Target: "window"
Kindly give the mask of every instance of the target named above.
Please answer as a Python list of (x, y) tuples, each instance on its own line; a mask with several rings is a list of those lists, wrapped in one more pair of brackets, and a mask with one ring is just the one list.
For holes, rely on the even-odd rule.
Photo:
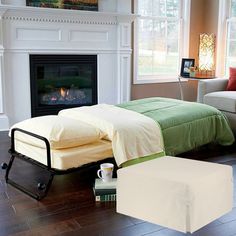
[(217, 43), (218, 41), (217, 48), (217, 59), (216, 72), (217, 76), (228, 76), (230, 66), (236, 67), (236, 0), (220, 0), (219, 5), (218, 28)]
[(135, 25), (135, 61), (134, 59), (135, 76), (134, 83), (166, 82), (174, 79), (176, 80), (179, 73), (180, 63), (182, 57), (188, 57), (189, 20), (190, 4), (190, 0), (137, 0), (135, 7), (136, 11), (140, 16)]
[(226, 35), (226, 48), (225, 67), (225, 75), (228, 75), (229, 69), (229, 67), (234, 66), (235, 68), (236, 64), (236, 0), (231, 0), (228, 5), (229, 6), (228, 10), (229, 16), (226, 22), (227, 24), (227, 28), (226, 26), (227, 31)]

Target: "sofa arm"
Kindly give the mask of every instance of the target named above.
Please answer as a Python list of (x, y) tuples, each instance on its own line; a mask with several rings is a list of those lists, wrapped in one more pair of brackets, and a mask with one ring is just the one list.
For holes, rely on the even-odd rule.
[(197, 102), (203, 103), (203, 99), (204, 95), (209, 93), (218, 91), (222, 91), (226, 90), (227, 85), (228, 81), (228, 79), (226, 78), (218, 78), (214, 79), (209, 79), (199, 80), (198, 87)]

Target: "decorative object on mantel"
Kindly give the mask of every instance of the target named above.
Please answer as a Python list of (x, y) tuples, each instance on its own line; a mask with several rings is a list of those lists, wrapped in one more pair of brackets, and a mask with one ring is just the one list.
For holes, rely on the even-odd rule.
[(68, 9), (79, 10), (98, 11), (98, 0), (27, 0), (26, 3), (27, 6), (39, 7), (52, 8)]
[(214, 34), (210, 34), (202, 33), (204, 34), (200, 34), (199, 51), (199, 74), (203, 75), (204, 76), (209, 76), (214, 77), (215, 71), (215, 65), (214, 61), (215, 57), (215, 36)]

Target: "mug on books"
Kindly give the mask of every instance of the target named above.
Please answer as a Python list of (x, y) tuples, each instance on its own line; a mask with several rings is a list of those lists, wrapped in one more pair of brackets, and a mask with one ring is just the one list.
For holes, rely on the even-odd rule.
[(98, 177), (104, 181), (104, 182), (108, 182), (112, 180), (113, 171), (114, 165), (111, 163), (104, 163), (100, 165), (100, 168), (97, 172)]

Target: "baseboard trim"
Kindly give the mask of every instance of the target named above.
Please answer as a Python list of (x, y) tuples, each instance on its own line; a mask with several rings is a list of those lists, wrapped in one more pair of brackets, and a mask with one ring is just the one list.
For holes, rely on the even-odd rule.
[(5, 131), (9, 130), (9, 122), (8, 117), (4, 114), (0, 114), (0, 131)]

